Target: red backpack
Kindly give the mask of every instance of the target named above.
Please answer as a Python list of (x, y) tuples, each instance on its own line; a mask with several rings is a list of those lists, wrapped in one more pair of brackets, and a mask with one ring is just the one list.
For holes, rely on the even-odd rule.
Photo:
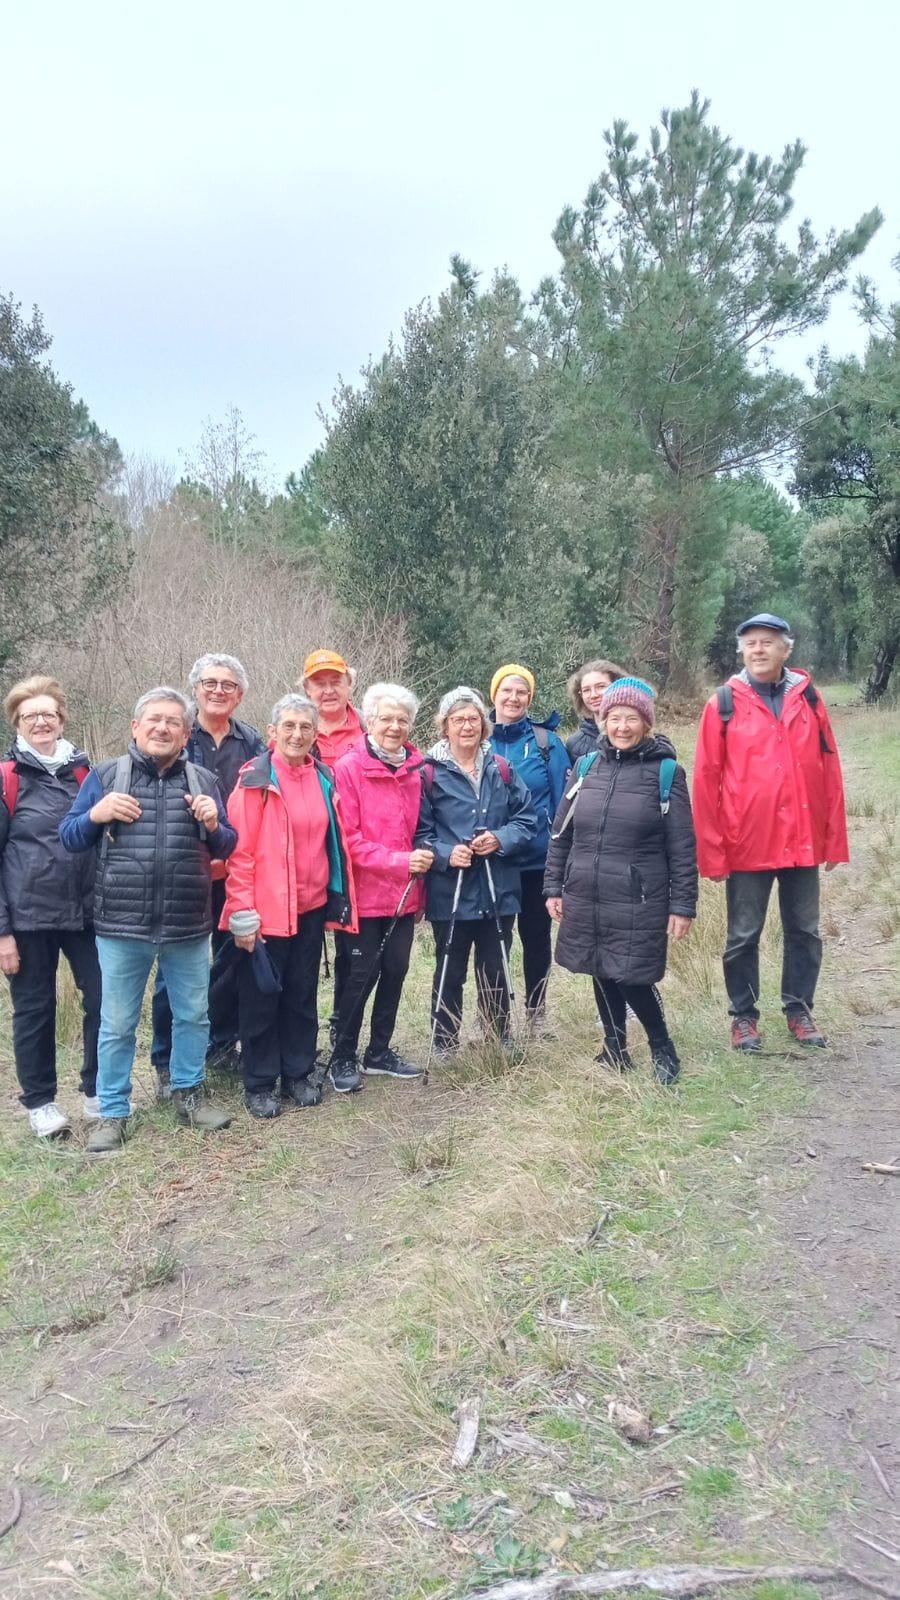
[[(0, 796), (5, 804), (10, 817), (14, 812), (18, 796), (20, 781), (15, 761), (11, 759), (0, 761)], [(90, 771), (90, 767), (82, 763), (75, 766), (74, 771), (79, 789)]]

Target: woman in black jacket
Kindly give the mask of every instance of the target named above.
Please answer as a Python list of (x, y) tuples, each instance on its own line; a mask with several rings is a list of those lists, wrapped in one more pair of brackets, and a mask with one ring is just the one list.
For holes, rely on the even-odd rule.
[(570, 971), (591, 973), (607, 1041), (599, 1059), (625, 1070), (632, 1065), (626, 1046), (626, 1006), (630, 1006), (648, 1034), (655, 1075), (661, 1083), (675, 1082), (681, 1067), (655, 986), (665, 972), (668, 939), (687, 936), (696, 912), (697, 878), (695, 838), (684, 769), (674, 765), (672, 743), (651, 731), (655, 721), (652, 689), (639, 679), (625, 677), (606, 690), (599, 713), (606, 729), (585, 772), (576, 771), (554, 819), (544, 884), (549, 913), (560, 923), (555, 959)]
[(5, 698), (5, 712), (17, 735), (0, 772), (0, 970), (9, 978), (13, 1011), (13, 1041), (16, 1069), (31, 1127), (40, 1139), (68, 1134), (71, 1121), (56, 1103), (56, 978), (60, 952), (68, 959), (83, 1005), (83, 1060), (81, 1078), (84, 1117), (99, 1119), (96, 1085), (101, 980), (92, 922), (95, 851), (75, 858), (63, 848), (57, 826), (69, 810), (90, 765), (86, 756), (62, 736), (66, 717), (65, 696), (55, 679), (36, 675), (15, 685)]
[(577, 731), (566, 740), (566, 747), (572, 766), (581, 757), (595, 750), (602, 732), (599, 716), (600, 707), (604, 693), (611, 684), (626, 677), (623, 669), (609, 660), (601, 658), (587, 661), (570, 677), (567, 687), (569, 699), (580, 720)]

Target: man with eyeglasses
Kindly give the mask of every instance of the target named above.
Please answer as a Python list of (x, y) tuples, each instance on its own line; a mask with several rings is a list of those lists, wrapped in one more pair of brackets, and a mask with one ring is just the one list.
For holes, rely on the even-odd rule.
[(236, 833), (229, 824), (215, 774), (186, 760), (184, 749), (190, 729), (190, 702), (176, 690), (164, 685), (142, 694), (135, 706), (127, 755), (100, 763), (85, 780), (72, 807), (58, 828), (67, 851), (97, 850), (94, 914), (102, 987), (97, 1089), (102, 1119), (87, 1141), (90, 1155), (114, 1154), (125, 1141), (137, 1031), (146, 983), (156, 962), (165, 981), (173, 1013), (171, 1101), (179, 1121), (209, 1132), (228, 1126), (230, 1115), (205, 1098), (204, 1086), (208, 1023), (209, 937), (212, 928), (211, 861), (227, 859), (236, 845)]
[[(229, 654), (210, 652), (195, 660), (187, 679), (195, 702), (195, 716), (186, 747), (187, 759), (215, 774), (226, 805), (242, 767), (265, 750), (266, 744), (256, 728), (234, 717), (248, 687), (248, 674), (239, 659)], [(218, 928), (225, 899), (225, 862), (212, 863), (213, 958), (209, 994), (210, 1032), (206, 1062), (237, 1068), (236, 1047), (238, 1035), (237, 992), (230, 936)], [(169, 1099), (172, 1038), (172, 1015), (163, 978), (159, 973), (153, 997), (151, 1061), (157, 1075), (157, 1090), (160, 1100)]]

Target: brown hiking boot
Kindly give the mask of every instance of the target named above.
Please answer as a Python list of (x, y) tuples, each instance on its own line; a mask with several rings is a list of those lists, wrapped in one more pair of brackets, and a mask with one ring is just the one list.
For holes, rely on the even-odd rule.
[(756, 1019), (748, 1016), (740, 1016), (733, 1018), (731, 1026), (731, 1048), (746, 1053), (761, 1051), (762, 1046), (762, 1039), (759, 1032)]
[(826, 1038), (818, 1028), (810, 1012), (787, 1015), (787, 1028), (799, 1044), (809, 1047), (825, 1048), (827, 1042)]
[(118, 1153), (125, 1144), (127, 1118), (102, 1118), (93, 1127), (86, 1145), (87, 1154), (100, 1156)]
[(180, 1122), (203, 1131), (218, 1131), (227, 1127), (232, 1119), (231, 1114), (206, 1097), (205, 1085), (201, 1083), (186, 1089), (173, 1088), (171, 1095), (171, 1103)]

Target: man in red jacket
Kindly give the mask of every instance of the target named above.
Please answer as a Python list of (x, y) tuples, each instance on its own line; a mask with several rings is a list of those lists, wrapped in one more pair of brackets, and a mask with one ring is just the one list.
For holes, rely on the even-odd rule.
[(744, 621), (736, 632), (744, 666), (707, 702), (700, 725), (694, 770), (693, 801), (700, 873), (726, 885), (728, 926), (723, 965), (730, 1006), (732, 1048), (757, 1052), (763, 1044), (758, 1028), (759, 944), (773, 882), (777, 877), (783, 933), (782, 1004), (791, 1034), (800, 1044), (822, 1047), (826, 1041), (813, 1019), (812, 1006), (823, 953), (819, 930), (819, 865), (827, 871), (849, 860), (841, 767), (829, 718), (807, 672), (786, 666), (794, 643), (786, 620), (763, 612)]

